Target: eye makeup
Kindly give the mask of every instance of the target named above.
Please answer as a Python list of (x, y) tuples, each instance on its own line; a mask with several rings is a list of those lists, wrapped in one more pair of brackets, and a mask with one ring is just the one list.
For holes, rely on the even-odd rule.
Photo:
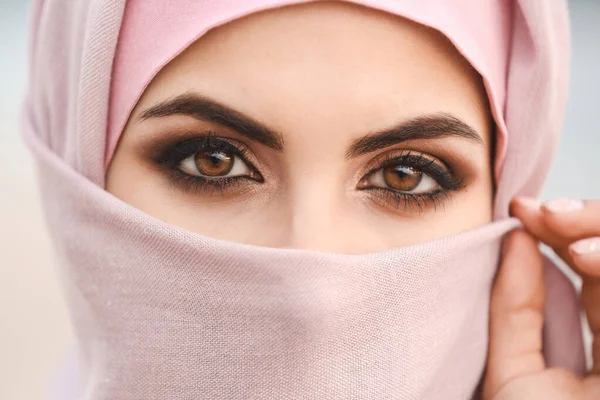
[[(211, 196), (218, 194), (222, 197), (232, 197), (260, 189), (265, 182), (265, 176), (258, 166), (265, 164), (260, 162), (250, 147), (242, 141), (219, 135), (214, 130), (158, 145), (152, 160), (166, 176), (172, 186), (178, 190), (198, 196)], [(381, 207), (396, 210), (401, 208), (406, 212), (414, 210), (421, 212), (430, 207), (435, 208), (443, 204), (453, 192), (464, 187), (463, 179), (450, 166), (440, 159), (427, 153), (403, 149), (395, 149), (376, 154), (361, 168), (362, 172), (355, 189), (364, 193), (369, 200)]]
[[(208, 131), (202, 135), (185, 139), (175, 143), (166, 145), (155, 154), (153, 161), (166, 173), (171, 184), (179, 190), (196, 195), (202, 195), (211, 196), (218, 193), (222, 196), (237, 194), (252, 189), (252, 185), (264, 183), (264, 178), (251, 160), (254, 156), (251, 151), (243, 142), (230, 138), (218, 137), (214, 131)], [(210, 168), (211, 163), (213, 167), (225, 160), (234, 164), (223, 170), (220, 176), (218, 168)], [(231, 171), (236, 167), (236, 163), (244, 164), (243, 173), (236, 174), (231, 176)], [(190, 173), (190, 164), (192, 170), (196, 169), (195, 173)], [(210, 171), (205, 167), (209, 167)]]
[[(464, 187), (463, 178), (459, 176), (445, 163), (438, 158), (423, 152), (416, 152), (411, 150), (398, 149), (388, 151), (376, 156), (367, 163), (367, 172), (357, 185), (357, 189), (368, 193), (375, 202), (386, 207), (410, 209), (412, 207), (422, 211), (429, 205), (436, 207), (443, 204), (451, 193)], [(375, 174), (379, 174), (383, 177), (377, 180), (371, 179)]]

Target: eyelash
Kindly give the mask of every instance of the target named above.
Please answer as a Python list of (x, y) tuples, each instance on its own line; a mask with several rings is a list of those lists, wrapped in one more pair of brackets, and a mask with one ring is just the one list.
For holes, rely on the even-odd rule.
[[(248, 182), (261, 183), (265, 180), (256, 166), (249, 160), (251, 152), (242, 142), (228, 138), (218, 137), (216, 132), (209, 131), (203, 136), (184, 140), (168, 146), (155, 157), (155, 162), (164, 167), (170, 176), (171, 183), (176, 187), (192, 193), (211, 196), (218, 192), (223, 196), (228, 191), (232, 191), (248, 188)], [(414, 194), (381, 187), (367, 187), (359, 189), (397, 209), (404, 205), (404, 208), (414, 207), (421, 211), (429, 204), (436, 208), (444, 203), (452, 191), (460, 190), (463, 186), (462, 179), (458, 178), (449, 167), (436, 158), (424, 153), (416, 153), (412, 151), (396, 150), (388, 152), (370, 162), (368, 172), (362, 176), (367, 177), (391, 165), (401, 165), (423, 173), (433, 178), (440, 187), (434, 192)], [(245, 175), (230, 177), (213, 178), (191, 175), (182, 171), (179, 167), (182, 161), (202, 150), (207, 150), (229, 152), (240, 158), (249, 168), (257, 173), (259, 177), (252, 177)], [(401, 151), (405, 153), (397, 154)]]
[[(218, 191), (223, 196), (227, 190), (234, 190), (242, 187), (245, 181), (250, 181), (262, 183), (263, 179), (262, 175), (251, 161), (249, 161), (249, 155), (250, 151), (240, 142), (236, 145), (234, 140), (218, 137), (215, 132), (210, 131), (204, 136), (184, 140), (173, 145), (167, 146), (166, 150), (157, 156), (156, 161), (159, 165), (165, 166), (170, 176), (172, 184), (177, 187), (196, 194), (204, 194), (210, 196), (214, 195)], [(230, 152), (238, 157), (259, 175), (258, 179), (253, 178), (245, 175), (232, 177), (210, 178), (191, 175), (180, 170), (179, 166), (183, 160), (202, 150), (206, 150)]]
[(445, 200), (449, 197), (450, 193), (464, 187), (463, 180), (455, 175), (452, 170), (439, 160), (422, 152), (416, 153), (404, 150), (405, 153), (398, 155), (398, 151), (391, 151), (384, 154), (383, 159), (377, 158), (369, 164), (374, 166), (363, 176), (367, 177), (391, 165), (402, 165), (423, 173), (434, 179), (440, 187), (440, 188), (432, 192), (416, 194), (378, 187), (368, 187), (361, 190), (370, 192), (382, 197), (385, 202), (398, 210), (402, 204), (405, 210), (413, 206), (421, 212), (428, 204), (432, 205), (435, 209), (439, 206), (443, 205)]

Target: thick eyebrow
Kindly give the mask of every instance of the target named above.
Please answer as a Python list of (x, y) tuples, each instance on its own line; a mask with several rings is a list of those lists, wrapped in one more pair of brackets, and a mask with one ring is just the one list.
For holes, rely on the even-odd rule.
[(482, 145), (484, 144), (480, 135), (469, 125), (458, 118), (452, 115), (444, 113), (436, 114), (417, 117), (384, 130), (373, 133), (355, 140), (348, 149), (346, 153), (346, 159), (353, 158), (409, 140), (416, 140), (437, 139), (447, 137), (459, 137), (474, 141)]
[[(143, 120), (174, 115), (186, 115), (204, 121), (217, 123), (227, 127), (252, 140), (279, 151), (283, 151), (284, 145), (283, 136), (278, 132), (244, 114), (207, 97), (197, 94), (187, 93), (154, 105), (140, 113), (139, 118)], [(353, 158), (409, 140), (437, 139), (452, 136), (465, 138), (483, 145), (483, 141), (480, 135), (470, 126), (458, 118), (450, 114), (441, 113), (417, 117), (394, 126), (362, 137), (353, 141), (346, 153), (346, 159)]]
[(172, 99), (164, 101), (149, 108), (140, 113), (139, 118), (145, 120), (150, 118), (170, 116), (171, 115), (187, 115), (203, 121), (216, 123), (234, 130), (238, 133), (248, 138), (278, 151), (282, 151), (284, 142), (281, 134), (271, 129), (250, 117), (206, 97), (196, 94), (187, 93), (176, 97)]

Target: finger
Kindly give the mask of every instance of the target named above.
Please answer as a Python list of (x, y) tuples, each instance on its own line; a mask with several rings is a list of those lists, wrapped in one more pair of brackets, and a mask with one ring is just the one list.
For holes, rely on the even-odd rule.
[(587, 200), (583, 201), (579, 200), (561, 199), (547, 202), (541, 206), (541, 211), (544, 217), (545, 224), (549, 230), (562, 237), (572, 241), (592, 236), (600, 235), (600, 200)]
[(520, 219), (528, 230), (537, 238), (552, 247), (565, 247), (573, 241), (592, 236), (600, 236), (600, 201), (596, 200), (581, 201), (577, 200), (556, 200), (543, 204), (533, 198), (517, 197), (511, 203), (511, 214)]
[(555, 204), (551, 202), (544, 206), (540, 206), (530, 199), (516, 199), (511, 206), (512, 214), (521, 219), (527, 230), (548, 245), (576, 272), (583, 278), (581, 296), (582, 303), (593, 338), (592, 352), (593, 364), (592, 373), (600, 375), (600, 225), (599, 217), (600, 213), (598, 201), (586, 201), (581, 205), (562, 200)]
[(515, 231), (507, 239), (505, 245), (506, 252), (491, 294), (490, 307), (490, 339), (487, 370), (484, 385), (484, 397), (489, 398), (511, 380), (522, 375), (542, 371), (545, 367), (542, 349), (543, 309), (545, 298), (543, 261), (535, 240), (524, 231)]
[[(585, 264), (580, 265), (579, 261), (584, 261), (581, 257), (575, 260), (573, 251), (570, 246), (574, 240), (578, 240), (590, 236), (600, 235), (600, 221), (595, 225), (600, 213), (600, 201), (590, 201), (582, 203), (584, 208), (577, 211), (578, 205), (572, 204), (565, 200), (559, 200), (557, 204), (553, 201), (543, 205), (534, 199), (528, 198), (515, 198), (511, 204), (511, 213), (522, 221), (527, 231), (550, 247), (577, 273), (585, 277), (590, 270), (586, 271)], [(550, 209), (557, 210), (562, 207), (574, 211), (549, 211)], [(591, 276), (600, 276), (600, 268), (596, 273)]]
[(591, 280), (583, 281), (581, 293), (581, 299), (592, 335), (592, 356), (593, 364), (591, 373), (596, 374), (600, 374), (600, 310), (597, 308), (600, 303), (600, 281), (595, 281)]
[(600, 277), (600, 242), (600, 238), (588, 238), (574, 243), (569, 246), (569, 251), (573, 261), (585, 275), (582, 286), (581, 298), (588, 322), (593, 338), (592, 353), (593, 363), (592, 374), (600, 374)]
[(591, 277), (600, 277), (600, 237), (591, 237), (589, 238), (583, 239), (570, 244), (568, 247), (569, 255), (573, 261), (582, 272), (584, 274)]
[(523, 224), (526, 230), (539, 240), (552, 247), (562, 244), (564, 245), (565, 240), (563, 240), (553, 231), (549, 230), (545, 224), (545, 216), (542, 212), (541, 207), (542, 207), (541, 202), (533, 198), (521, 197), (517, 197), (510, 203), (510, 214), (518, 218)]

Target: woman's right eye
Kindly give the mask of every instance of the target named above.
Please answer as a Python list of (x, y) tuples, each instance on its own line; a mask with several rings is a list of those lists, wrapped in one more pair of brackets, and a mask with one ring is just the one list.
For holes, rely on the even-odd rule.
[(172, 144), (158, 152), (155, 161), (164, 168), (166, 174), (171, 183), (183, 190), (196, 194), (211, 195), (218, 193), (222, 195), (234, 194), (264, 182), (262, 175), (249, 159), (255, 158), (251, 150), (242, 142), (232, 139), (219, 137), (212, 133), (188, 139)]
[(238, 177), (245, 176), (252, 177), (253, 171), (240, 156), (231, 151), (224, 149), (203, 149), (181, 161), (178, 168), (183, 172), (190, 175), (212, 179)]

